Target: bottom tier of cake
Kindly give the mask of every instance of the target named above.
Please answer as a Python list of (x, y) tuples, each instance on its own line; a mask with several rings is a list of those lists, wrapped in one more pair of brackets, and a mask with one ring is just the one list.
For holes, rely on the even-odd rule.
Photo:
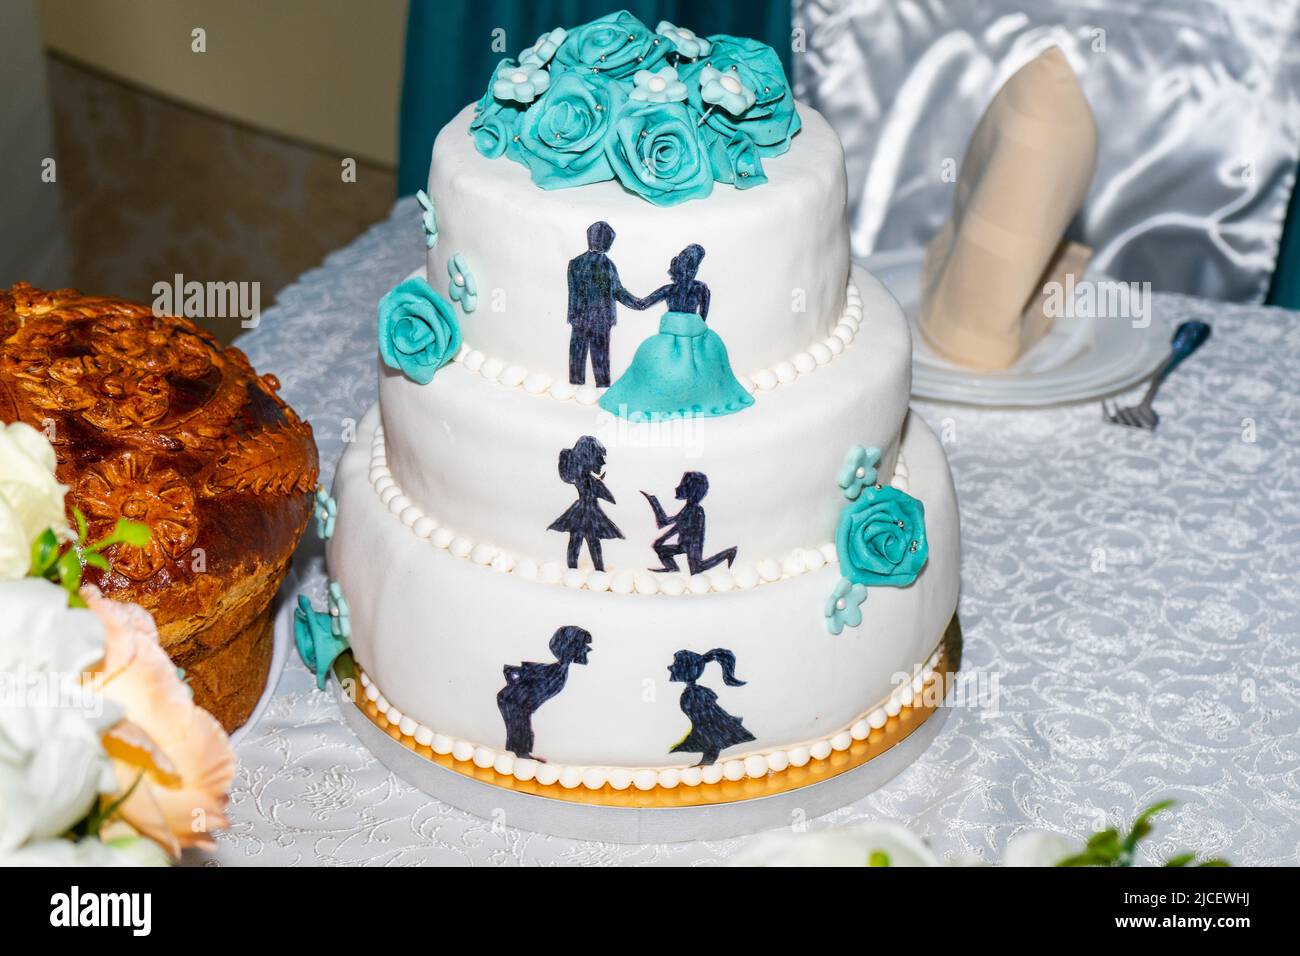
[(383, 448), (378, 411), (371, 409), (336, 474), (337, 525), (328, 547), (329, 570), (349, 604), (352, 647), (367, 678), (365, 691), (391, 724), (418, 744), (518, 778), (601, 784), (612, 776), (688, 785), (771, 771), (862, 737), (912, 701), (955, 609), (959, 582), (958, 520), (951, 479), (939, 441), (915, 415), (908, 416), (900, 447), (910, 493), (924, 502), (930, 560), (912, 585), (904, 588), (871, 588), (859, 624), (835, 636), (827, 631), (823, 609), (840, 576), (831, 553), (814, 567), (747, 588), (671, 595), (597, 591), (496, 570), (431, 542), (395, 516), (369, 480), (372, 449)]

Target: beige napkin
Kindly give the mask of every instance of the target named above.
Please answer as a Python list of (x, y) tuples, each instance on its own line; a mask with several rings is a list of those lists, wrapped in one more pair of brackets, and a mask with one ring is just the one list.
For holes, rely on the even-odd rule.
[(1086, 247), (1062, 241), (1062, 234), (1084, 200), (1093, 174), (1098, 136), (1093, 114), (1061, 49), (1053, 46), (1016, 72), (998, 92), (976, 128), (959, 172), (953, 216), (927, 247), (921, 282), (922, 298), (920, 328), (933, 350), (956, 363), (983, 369), (1005, 369), (1047, 332), (1053, 319), (1045, 310), (1044, 284), (1064, 281), (1069, 273), (1080, 279), (1092, 251)]

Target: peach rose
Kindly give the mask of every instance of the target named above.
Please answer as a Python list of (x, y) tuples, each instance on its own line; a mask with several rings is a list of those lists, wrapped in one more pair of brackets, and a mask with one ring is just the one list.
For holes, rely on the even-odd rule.
[(235, 768), (235, 756), (222, 726), (207, 712), (195, 705), (177, 670), (161, 647), (153, 618), (140, 606), (106, 599), (94, 586), (85, 586), (80, 593), (106, 630), (105, 657), (97, 676), (104, 697), (119, 704), (125, 713), (125, 718), (106, 733), (102, 741), (111, 759), (120, 791), (114, 800), (137, 784), (118, 812), (127, 823), (177, 857), (184, 847), (215, 848), (210, 833), (229, 825), (224, 813)]

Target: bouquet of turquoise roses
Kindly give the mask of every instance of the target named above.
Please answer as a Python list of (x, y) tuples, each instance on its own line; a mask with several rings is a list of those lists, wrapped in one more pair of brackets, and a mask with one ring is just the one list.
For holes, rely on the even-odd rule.
[(653, 31), (629, 13), (622, 10), (570, 30), (552, 29), (515, 58), (502, 60), (478, 104), (469, 131), (479, 152), (491, 159), (504, 156), (529, 168), (533, 183), (548, 190), (613, 180), (654, 204), (667, 206), (710, 195), (715, 181), (745, 189), (768, 181), (761, 160), (784, 153), (801, 125), (789, 83), (776, 51), (757, 41), (725, 35), (703, 37), (663, 20)]

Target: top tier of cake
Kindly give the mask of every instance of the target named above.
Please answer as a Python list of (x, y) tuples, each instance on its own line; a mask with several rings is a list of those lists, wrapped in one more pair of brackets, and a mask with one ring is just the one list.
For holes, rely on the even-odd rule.
[[(698, 273), (712, 292), (707, 324), (725, 340), (734, 371), (742, 376), (777, 364), (829, 335), (843, 312), (849, 264), (844, 161), (839, 140), (824, 119), (811, 108), (799, 106), (802, 127), (785, 154), (764, 160), (767, 183), (744, 191), (720, 182), (707, 197), (668, 207), (653, 205), (611, 180), (552, 192), (537, 187), (522, 164), (481, 156), (468, 132), (475, 110), (468, 107), (441, 131), (434, 148), (427, 190), (436, 211), (438, 238), (428, 255), (429, 281), (442, 286), (448, 281), (450, 259), (471, 276), (477, 292), (476, 308), (460, 317), (465, 343), (492, 359), (565, 380), (569, 347), (567, 268), (570, 260), (586, 251), (588, 226), (604, 220), (616, 234), (609, 253), (625, 289), (644, 297), (667, 282), (670, 260), (693, 242), (706, 250)], [(627, 334), (612, 336), (611, 367), (615, 379), (626, 369), (640, 340), (655, 332), (664, 306), (640, 313), (619, 305), (617, 321)]]

